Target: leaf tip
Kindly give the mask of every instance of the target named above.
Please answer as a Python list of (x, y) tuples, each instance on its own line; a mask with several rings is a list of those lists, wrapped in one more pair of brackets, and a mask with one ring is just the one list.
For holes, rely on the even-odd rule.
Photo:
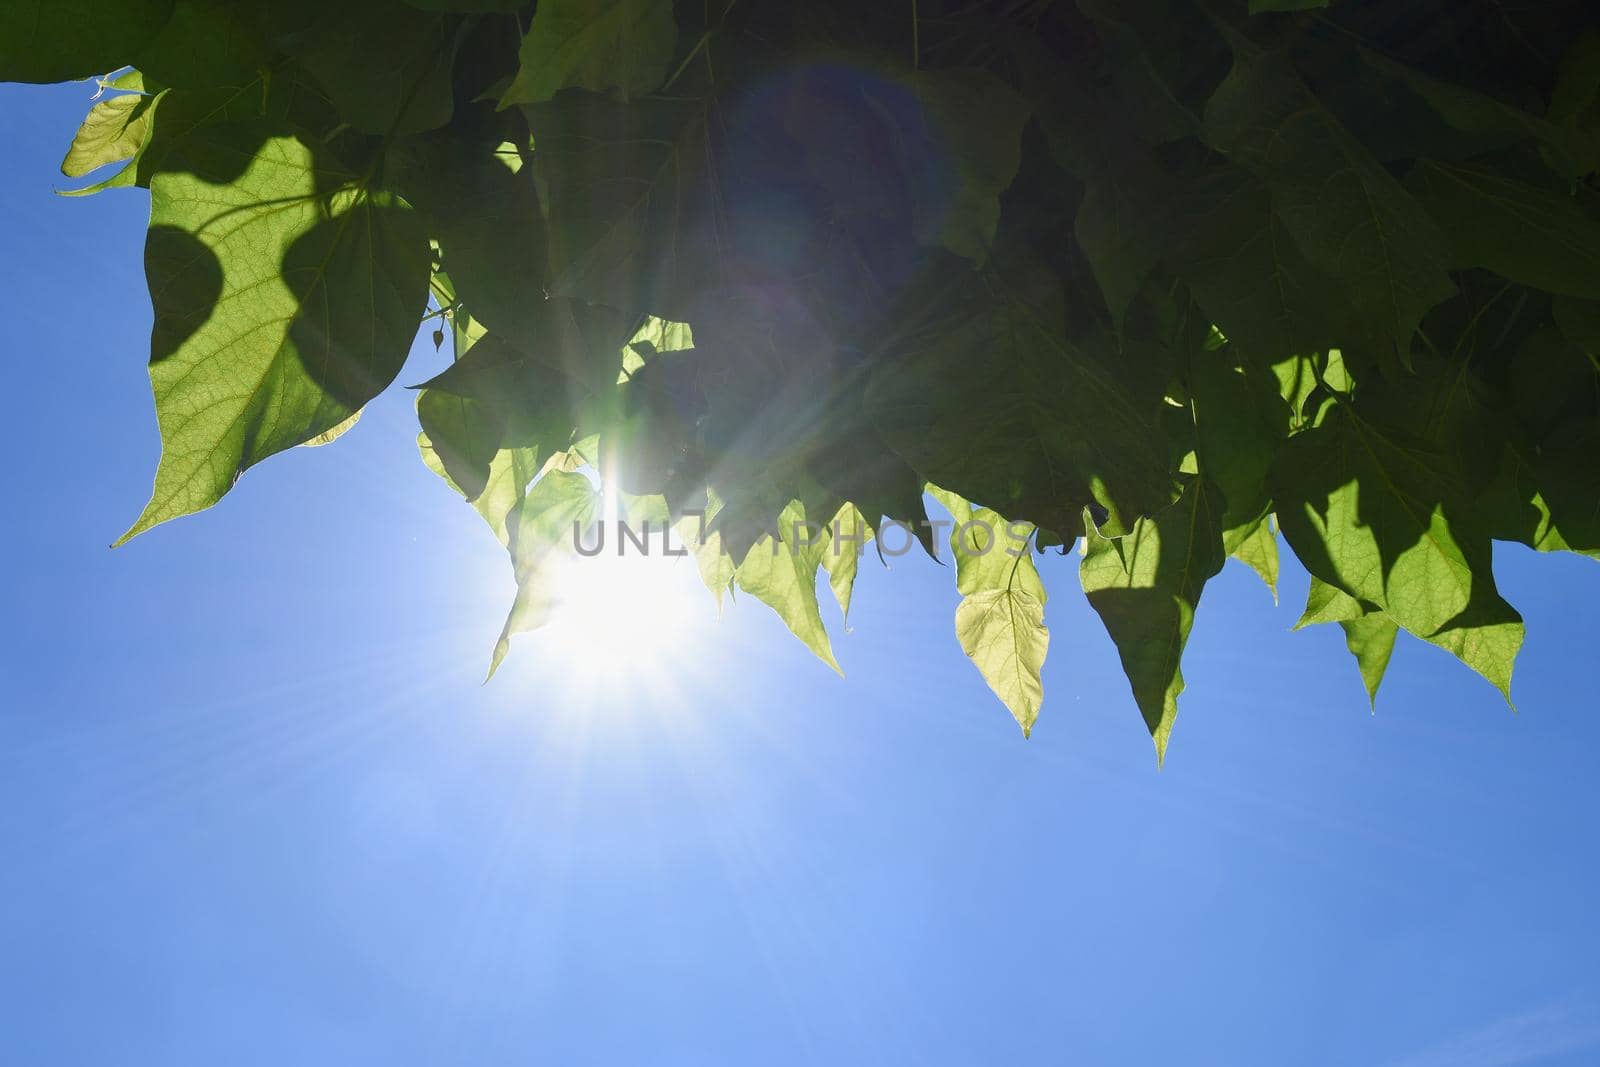
[(480, 684), (486, 686), (493, 679), (504, 660), (509, 650), (509, 639), (503, 636), (496, 643), (486, 675)]

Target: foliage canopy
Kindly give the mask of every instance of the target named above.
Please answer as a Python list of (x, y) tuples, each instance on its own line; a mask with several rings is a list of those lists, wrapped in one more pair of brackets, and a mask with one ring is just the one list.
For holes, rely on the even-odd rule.
[(1339, 622), (1373, 697), (1400, 629), (1449, 651), (1507, 695), (1524, 626), (1494, 586), (1492, 541), (1600, 555), (1600, 13), (1586, 0), (1514, 7), (1491, 0), (1136, 0), (813, 0), (283, 0), (20, 1), (0, 7), (0, 79), (45, 82), (101, 76), (103, 88), (61, 166), (85, 188), (147, 187), (152, 208), (145, 261), (154, 310), (150, 370), (164, 447), (151, 500), (124, 538), (217, 503), (249, 466), (293, 446), (332, 440), (396, 377), (421, 322), (452, 359), (416, 393), (424, 461), (480, 512), (512, 556), (519, 590), (494, 662), (512, 634), (546, 622), (548, 568), (601, 506), (584, 466), (604, 471), (629, 519), (676, 523), (717, 596), (735, 587), (768, 603), (825, 662), (834, 663), (816, 598), (819, 569), (847, 611), (861, 545), (903, 522), (933, 551), (925, 491), (952, 513), (959, 643), (1027, 731), (1038, 713), (1048, 636), (1034, 553), (984, 552), (981, 530), (1019, 533), (1038, 550), (1080, 544), (1082, 587), (1115, 643), (1158, 752), (1164, 752), (1183, 687), (1180, 659), (1204, 585), (1233, 556), (1275, 584), (1279, 533), (1315, 579), (1301, 623)]

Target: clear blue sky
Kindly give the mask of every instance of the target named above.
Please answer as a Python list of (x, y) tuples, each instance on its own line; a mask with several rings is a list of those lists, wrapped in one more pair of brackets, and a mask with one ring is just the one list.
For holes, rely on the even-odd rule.
[[(702, 593), (673, 683), (576, 695), (526, 638), (502, 678), (478, 685), (511, 591), (509, 569), (493, 537), (417, 460), (410, 397), (392, 392), (340, 443), (283, 456), (251, 472), (220, 507), (108, 550), (145, 501), (159, 446), (144, 365), (149, 316), (142, 276), (143, 192), (60, 200), (56, 167), (90, 90), (0, 88), (0, 222), (4, 233), (8, 483), (0, 543), (9, 566), (0, 615), (0, 1061), (8, 1065), (144, 1064), (931, 1063), (1566, 1065), (1600, 1062), (1600, 923), (1595, 919), (1600, 565), (1497, 548), (1502, 588), (1529, 620), (1513, 715), (1490, 687), (1434, 649), (1403, 638), (1374, 717), (1336, 627), (1290, 634), (1307, 579), (1292, 568), (1276, 611), (1258, 580), (1234, 563), (1206, 592), (1185, 666), (1190, 688), (1161, 772), (1106, 637), (1078, 591), (1073, 559), (1044, 562), (1052, 639), (1042, 720), (1028, 743), (961, 655), (952, 631), (953, 580), (926, 560), (865, 566), (849, 634), (828, 614), (847, 681), (824, 669), (760, 604), (741, 603), (720, 622)], [(422, 380), (437, 361), (427, 345), (401, 379)]]

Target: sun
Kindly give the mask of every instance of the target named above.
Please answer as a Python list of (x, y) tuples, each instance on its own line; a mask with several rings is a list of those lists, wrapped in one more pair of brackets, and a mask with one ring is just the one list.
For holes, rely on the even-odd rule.
[(556, 561), (549, 577), (552, 603), (548, 623), (530, 636), (528, 644), (540, 660), (557, 662), (566, 686), (585, 695), (598, 696), (613, 692), (637, 692), (641, 685), (667, 685), (685, 669), (691, 635), (713, 616), (715, 602), (700, 583), (693, 560), (664, 552), (659, 530), (644, 550), (617, 537), (615, 524), (608, 524), (602, 550), (591, 556), (568, 553)]

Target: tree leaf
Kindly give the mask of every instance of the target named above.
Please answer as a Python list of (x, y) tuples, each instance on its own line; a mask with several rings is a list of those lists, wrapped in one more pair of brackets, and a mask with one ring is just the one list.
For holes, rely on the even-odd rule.
[(1523, 183), (1481, 167), (1422, 161), (1413, 169), (1407, 185), (1450, 236), (1452, 268), (1483, 267), (1514, 281), (1572, 297), (1593, 298), (1600, 293), (1600, 224), (1584, 213), (1572, 197)]
[(1043, 699), (1041, 673), (1050, 638), (1042, 615), (1047, 596), (1029, 548), (1034, 529), (1030, 524), (1012, 524), (990, 509), (975, 508), (959, 495), (930, 484), (927, 491), (952, 514), (949, 544), (957, 566), (957, 590), (964, 595), (956, 613), (956, 632), (962, 648), (1023, 729), (1025, 737), (1030, 735)]
[[(490, 463), (484, 486), (470, 502), (472, 506), (488, 524), (502, 545), (509, 545), (507, 519), (525, 498), (527, 488), (543, 470), (551, 469), (562, 454), (541, 459), (536, 449), (512, 449), (500, 449)], [(454, 481), (425, 430), (418, 436), (418, 445), (424, 464), (454, 490), (465, 498), (466, 494)]]
[(1228, 556), (1242, 562), (1257, 574), (1268, 587), (1276, 604), (1278, 598), (1279, 558), (1276, 532), (1270, 515), (1264, 515), (1254, 523), (1225, 530), (1223, 536), (1224, 549)]
[(1185, 685), (1181, 671), (1181, 659), (1204, 584), (1221, 569), (1225, 559), (1221, 537), (1221, 504), (1213, 487), (1196, 477), (1173, 506), (1153, 517), (1140, 519), (1129, 533), (1119, 539), (1105, 538), (1091, 528), (1086, 534), (1080, 576), (1085, 593), (1116, 645), (1137, 704), (1154, 741), (1159, 761), (1163, 760), (1177, 711), (1177, 700)]
[(790, 630), (827, 665), (842, 675), (820, 615), (816, 586), (817, 574), (825, 549), (824, 527), (819, 521), (807, 519), (804, 504), (796, 500), (783, 509), (777, 522), (776, 537), (770, 532), (757, 541), (736, 569), (735, 579), (740, 589), (771, 607)]
[(525, 166), (527, 133), (519, 115), (505, 115), (487, 132), (465, 136), (451, 129), (411, 139), (402, 158), (394, 162), (397, 186), (422, 213), (439, 250), (443, 269), (450, 275), (454, 294), (483, 326), (514, 345), (537, 344), (546, 311), (545, 292), (548, 284), (546, 228), (531, 166)]
[(492, 656), (488, 674), (491, 679), (509, 650), (510, 637), (537, 629), (549, 622), (556, 592), (551, 583), (552, 570), (558, 561), (574, 558), (576, 539), (591, 526), (598, 513), (600, 498), (588, 478), (578, 473), (551, 471), (537, 480), (506, 518), (509, 550), (513, 560), (517, 583), (517, 594)]
[[(161, 522), (206, 508), (218, 502), (244, 470), (258, 461), (324, 433), (352, 415), (391, 381), (403, 362), (424, 307), (429, 266), (425, 241), (412, 211), (388, 194), (371, 189), (279, 128), (236, 124), (209, 128), (182, 146), (182, 169), (160, 175), (152, 184), (151, 229), (145, 258), (155, 312), (150, 371), (162, 433), (163, 453), (151, 501), (119, 543)], [(250, 162), (233, 178), (241, 151)]]
[(722, 505), (720, 499), (708, 491), (704, 509), (697, 514), (687, 514), (677, 522), (676, 527), (685, 543), (694, 554), (697, 567), (703, 583), (716, 598), (719, 612), (723, 606), (723, 598), (732, 585), (736, 570), (735, 561), (723, 547), (721, 535), (710, 527)]
[[(148, 187), (154, 176), (168, 169), (181, 170), (187, 165), (182, 150), (194, 136), (213, 127), (235, 123), (249, 123), (259, 131), (288, 126), (311, 142), (331, 145), (338, 140), (337, 115), (323, 94), (295, 67), (280, 67), (269, 77), (259, 73), (242, 83), (198, 89), (160, 89), (147, 110), (147, 134), (131, 157), (130, 165), (115, 174), (83, 189), (64, 191), (69, 196), (89, 195), (106, 189), (135, 185)], [(217, 177), (231, 179), (253, 156), (253, 152), (238, 155), (234, 167), (218, 171)]]
[(1277, 383), (1264, 369), (1239, 361), (1231, 351), (1200, 352), (1191, 357), (1188, 377), (1200, 468), (1222, 496), (1224, 508), (1221, 520), (1225, 530), (1255, 526), (1270, 507), (1265, 481), (1278, 450), (1287, 437), (1287, 412), (1278, 394)]
[(925, 121), (905, 131), (900, 142), (909, 179), (913, 232), (921, 243), (943, 246), (955, 254), (980, 263), (986, 259), (993, 244), (1000, 215), (999, 195), (1012, 183), (1020, 164), (1020, 140), (1029, 112), (1028, 104), (1001, 79), (986, 71), (969, 69), (914, 72), (903, 81), (925, 109)]
[(458, 43), (459, 23), (445, 15), (427, 13), (381, 0), (344, 0), (326, 6), (317, 21), (287, 42), (286, 48), (324, 88), (350, 126), (390, 138), (434, 129), (449, 122), (453, 113), (452, 64)]
[(527, 327), (515, 347), (499, 334), (488, 334), (443, 372), (426, 382), (426, 389), (474, 400), (480, 421), (490, 428), (492, 440), (517, 447), (538, 447), (548, 452), (566, 448), (582, 428), (595, 432), (612, 420), (624, 342), (633, 332), (632, 321), (607, 308), (552, 297), (523, 309)]
[(627, 105), (587, 94), (571, 93), (525, 109), (535, 142), (534, 165), (542, 183), (549, 221), (553, 294), (691, 323), (702, 295), (723, 285), (717, 184), (706, 163), (711, 153), (707, 103), (693, 99), (644, 98)]
[[(1481, 92), (1430, 76), (1417, 68), (1400, 63), (1367, 48), (1359, 48), (1356, 53), (1380, 77), (1379, 86), (1385, 80), (1401, 83), (1451, 128), (1467, 136), (1455, 143), (1434, 148), (1443, 158), (1462, 159), (1502, 149), (1519, 142), (1536, 139), (1565, 162), (1574, 146), (1572, 137), (1552, 122)], [(1427, 154), (1434, 144), (1419, 144), (1413, 136), (1409, 144), (1397, 144), (1394, 151), (1402, 158), (1415, 158)], [(1389, 114), (1380, 113), (1374, 119), (1392, 120), (1392, 105)]]
[(1514, 444), (1505, 451), (1499, 473), (1477, 503), (1494, 538), (1521, 542), (1541, 552), (1569, 551), (1600, 559), (1600, 482), (1593, 459), (1600, 444), (1600, 431), (1591, 424), (1580, 429), (1567, 430), (1551, 442), (1536, 449), (1524, 449)]
[(121, 0), (110, 4), (97, 0), (11, 0), (0, 7), (0, 81), (48, 83), (85, 78), (114, 71), (128, 65), (138, 51), (165, 26), (172, 13), (173, 0)]
[(476, 400), (439, 389), (423, 389), (417, 393), (417, 411), (422, 433), (440, 469), (439, 473), (470, 502), (476, 500), (488, 485), (492, 465), (501, 452), (503, 429)]
[(1029, 550), (1035, 527), (1026, 523), (1010, 523), (992, 509), (978, 508), (951, 491), (929, 484), (927, 491), (951, 513), (952, 521), (948, 541), (956, 567), (957, 590), (966, 596), (988, 589), (1020, 588), (1043, 603), (1048, 599)]
[(1119, 328), (1137, 292), (1162, 257), (1161, 235), (1170, 225), (1169, 210), (1175, 196), (1157, 169), (1148, 166), (1134, 168), (1090, 182), (1078, 209), (1074, 233), (1092, 267), (1115, 324)]
[(352, 415), (328, 430), (302, 443), (300, 447), (321, 447), (332, 443), (346, 434), (359, 422), (362, 412), (358, 409)]
[[(1129, 373), (1150, 369), (1152, 353), (1122, 351), (1108, 335), (1069, 340), (1059, 328), (1059, 310), (1027, 299), (1013, 287), (966, 313), (931, 319), (923, 329), (906, 329), (891, 358), (878, 362), (862, 402), (886, 441), (925, 479), (1068, 539), (1077, 535), (1085, 505), (1106, 509), (1103, 526), (1120, 533), (1140, 515), (1159, 511), (1174, 499), (1174, 479), (1160, 422), (1165, 405), (1158, 390)], [(940, 391), (922, 387), (928, 381), (969, 383), (964, 388)]]
[(1282, 220), (1274, 212), (1268, 186), (1242, 169), (1230, 166), (1208, 172), (1180, 191), (1176, 214), (1182, 221), (1180, 236), (1165, 253), (1172, 267), (1190, 287), (1195, 299), (1231, 342), (1254, 357), (1268, 362), (1318, 352), (1338, 342), (1337, 324), (1345, 311), (1330, 293), (1331, 282), (1307, 262)]
[(1375, 707), (1375, 699), (1390, 660), (1398, 630), (1397, 625), (1380, 610), (1369, 604), (1364, 604), (1334, 586), (1312, 576), (1306, 608), (1293, 628), (1297, 630), (1311, 624), (1338, 622), (1344, 631), (1347, 647), (1357, 662), (1369, 700), (1369, 706)]
[(1341, 623), (1348, 649), (1357, 662), (1369, 700), (1369, 705), (1375, 709), (1375, 699), (1390, 660), (1399, 629), (1392, 619), (1381, 612), (1371, 612)]
[(957, 608), (955, 622), (957, 637), (965, 654), (972, 660), (990, 687), (1016, 718), (1025, 736), (1030, 736), (1043, 699), (1041, 672), (1048, 649), (1049, 634), (1044, 622), (1043, 604), (1036, 596), (1020, 588), (984, 589), (965, 597)]
[(83, 177), (104, 166), (133, 158), (144, 143), (149, 133), (156, 95), (143, 93), (143, 81), (136, 71), (110, 84), (114, 87), (131, 91), (106, 98), (94, 105), (75, 136), (60, 168), (65, 177)]
[(237, 3), (233, 0), (173, 0), (171, 17), (157, 34), (142, 47), (132, 61), (144, 75), (165, 87), (208, 87), (248, 82), (277, 57), (271, 40), (286, 20), (282, 8), (301, 6), (294, 3), (258, 5)]
[(1261, 176), (1269, 185), (1275, 210), (1306, 260), (1337, 282), (1366, 321), (1405, 354), (1424, 312), (1456, 291), (1446, 272), (1448, 256), (1444, 234), (1406, 191), (1312, 95), (1282, 54), (1262, 51), (1247, 43), (1236, 43), (1234, 68), (1206, 105), (1205, 136), (1208, 143)]
[(1546, 118), (1565, 135), (1565, 152), (1557, 152), (1555, 160), (1565, 177), (1575, 180), (1600, 169), (1600, 30), (1591, 28), (1578, 35), (1559, 64)]
[(537, 8), (521, 47), (519, 71), (501, 99), (500, 106), (550, 101), (561, 88), (576, 87), (599, 92), (615, 90), (622, 99), (643, 95), (659, 87), (669, 73), (677, 43), (671, 0), (543, 0)]
[(1281, 528), (1310, 573), (1359, 601), (1372, 604), (1410, 632), (1449, 649), (1505, 692), (1509, 691), (1510, 663), (1521, 640), (1522, 620), (1494, 589), (1488, 536), (1470, 527), (1471, 499), (1445, 457), (1430, 445), (1381, 430), (1341, 403), (1317, 425), (1291, 438), (1273, 469), (1274, 494)]
[(846, 503), (829, 524), (828, 547), (823, 559), (823, 565), (829, 574), (829, 584), (843, 617), (847, 622), (861, 554), (865, 546), (874, 536), (874, 531), (855, 504)]
[(464, 13), (491, 13), (516, 14), (527, 6), (526, 0), (404, 0), (409, 6), (426, 11)]

